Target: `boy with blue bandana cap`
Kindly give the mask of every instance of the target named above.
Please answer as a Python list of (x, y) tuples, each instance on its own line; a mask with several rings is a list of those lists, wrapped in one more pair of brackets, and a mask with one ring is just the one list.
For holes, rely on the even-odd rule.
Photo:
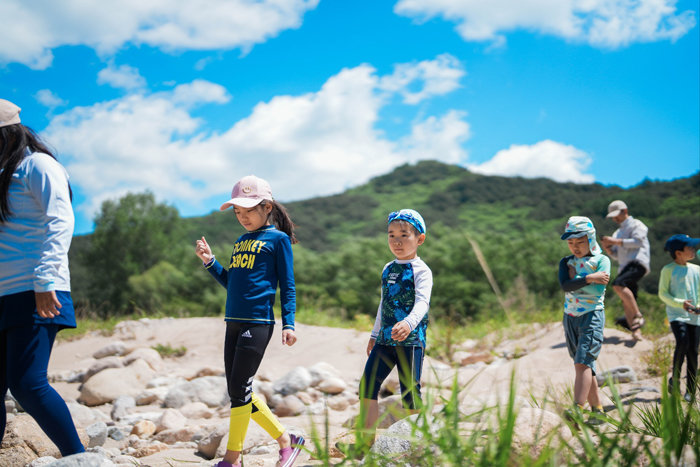
[(404, 408), (410, 411), (418, 409), (421, 403), (420, 380), (426, 341), (426, 331), (428, 324), (428, 312), (433, 280), (431, 270), (417, 255), (417, 248), (425, 241), (426, 225), (420, 214), (416, 210), (404, 209), (388, 215), (388, 245), (396, 259), (385, 265), (382, 274), (382, 293), (374, 328), (367, 346), (368, 358), (360, 385), (360, 394), (362, 405), (361, 413), (366, 415), (364, 427), (373, 431), (378, 417), (378, 393), (382, 383), (394, 366), (398, 366), (400, 384)]
[[(592, 222), (586, 217), (574, 216), (569, 218), (562, 239), (566, 241), (572, 255), (563, 258), (559, 265), (559, 282), (565, 293), (565, 302), (563, 323), (568, 351), (574, 362), (576, 376), (574, 386), (574, 400), (577, 410), (582, 410), (586, 400), (595, 414), (603, 412), (595, 376), (596, 370), (595, 362), (600, 352), (603, 341), (603, 331), (605, 322), (604, 301), (605, 287), (609, 280), (610, 266), (610, 259), (602, 253), (596, 239), (596, 232)], [(596, 423), (602, 419), (597, 416), (589, 418), (589, 423)]]

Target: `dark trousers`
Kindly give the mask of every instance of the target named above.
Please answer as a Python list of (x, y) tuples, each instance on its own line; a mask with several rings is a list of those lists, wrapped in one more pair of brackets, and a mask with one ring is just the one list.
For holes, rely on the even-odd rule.
[(698, 367), (698, 349), (700, 342), (700, 326), (697, 326), (683, 322), (676, 321), (672, 321), (670, 325), (676, 341), (676, 346), (673, 359), (673, 374), (672, 379), (675, 384), (679, 384), (681, 368), (684, 360), (686, 361), (687, 371), (687, 381), (686, 386), (687, 390), (691, 395), (695, 392)]
[[(224, 349), (224, 362), (229, 395), (231, 399), (231, 407), (241, 407), (251, 402), (252, 394), (252, 383), (273, 333), (274, 325), (269, 324), (242, 323), (231, 321), (227, 321)], [(254, 407), (251, 411), (255, 412), (258, 408)]]
[[(48, 383), (47, 370), (50, 356), (55, 337), (59, 329), (59, 325), (43, 324), (35, 324), (30, 326), (13, 327), (0, 331), (0, 392), (3, 400), (8, 389), (26, 412), (33, 417), (44, 432), (56, 445), (63, 456), (84, 452), (84, 448), (79, 438), (70, 413), (63, 399)], [(6, 424), (6, 411), (4, 401), (0, 406), (0, 442), (3, 438)], [(12, 310), (19, 313), (26, 310)]]
[(403, 405), (407, 409), (414, 410), (420, 408), (421, 402), (421, 387), (420, 383), (424, 353), (424, 349), (419, 346), (394, 346), (375, 344), (367, 360), (360, 384), (360, 398), (376, 400), (382, 384), (394, 367), (398, 366), (399, 379)]

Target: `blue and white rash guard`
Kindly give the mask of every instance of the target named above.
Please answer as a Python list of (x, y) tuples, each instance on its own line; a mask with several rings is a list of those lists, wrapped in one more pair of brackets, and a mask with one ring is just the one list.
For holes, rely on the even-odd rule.
[[(382, 274), (382, 295), (371, 337), (376, 339), (377, 344), (396, 346), (418, 346), (425, 347), (428, 322), (428, 313), (433, 280), (431, 270), (419, 257), (409, 260), (395, 260), (385, 265)], [(391, 338), (391, 331), (394, 325), (403, 320), (410, 326), (411, 332), (405, 340), (400, 342)]]

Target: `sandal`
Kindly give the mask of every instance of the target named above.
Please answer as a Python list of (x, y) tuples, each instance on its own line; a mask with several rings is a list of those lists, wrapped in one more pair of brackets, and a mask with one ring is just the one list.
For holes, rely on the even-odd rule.
[(639, 315), (633, 320), (633, 321), (629, 327), (630, 331), (634, 332), (642, 328), (645, 324), (645, 320), (643, 316)]

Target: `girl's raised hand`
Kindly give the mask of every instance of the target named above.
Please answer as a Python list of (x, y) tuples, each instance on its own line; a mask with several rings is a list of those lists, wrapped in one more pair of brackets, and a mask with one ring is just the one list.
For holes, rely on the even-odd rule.
[(282, 344), (292, 346), (297, 340), (294, 330), (290, 329), (286, 329), (282, 331)]
[(202, 263), (207, 263), (211, 260), (213, 256), (210, 248), (204, 236), (202, 236), (201, 239), (196, 241), (196, 245), (195, 252), (199, 258), (204, 262)]

